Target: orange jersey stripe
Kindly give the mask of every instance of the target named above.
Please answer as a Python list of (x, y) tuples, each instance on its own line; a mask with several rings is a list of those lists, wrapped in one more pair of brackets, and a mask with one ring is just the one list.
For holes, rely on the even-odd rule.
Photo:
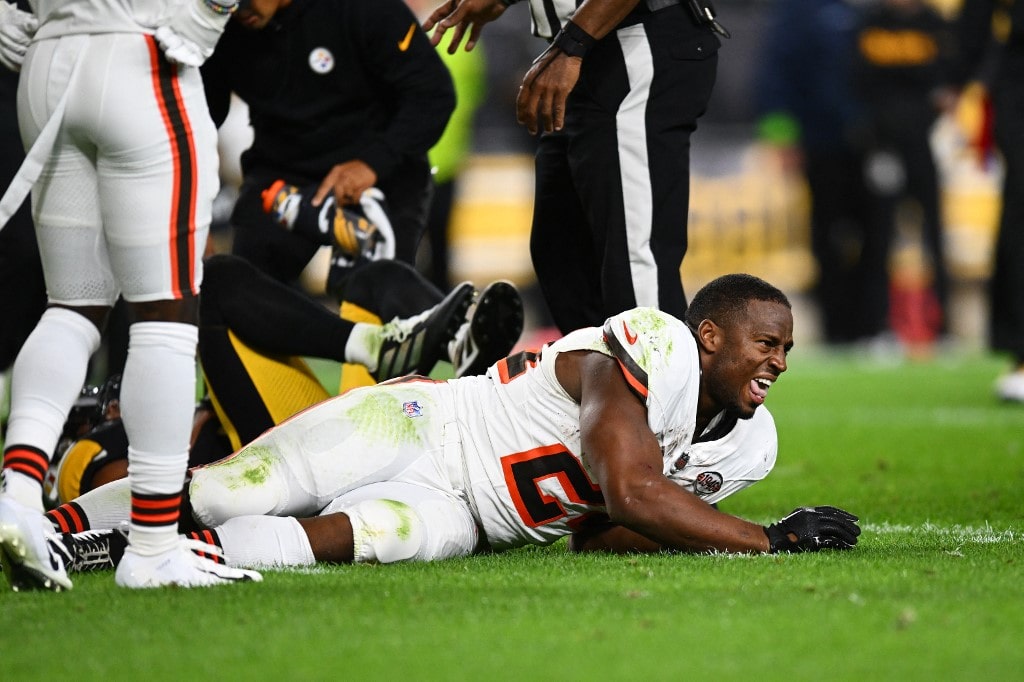
[(41, 451), (34, 448), (22, 447), (13, 447), (4, 452), (4, 467), (14, 463), (18, 463), (36, 468), (45, 472), (49, 464), (49, 458)]
[(620, 359), (616, 358), (616, 360), (622, 370), (623, 375), (627, 382), (633, 389), (636, 393), (646, 400), (648, 393), (648, 389), (645, 383), (634, 375)]
[(80, 509), (74, 504), (67, 504), (60, 508), (68, 518), (69, 524), (68, 524), (73, 530), (70, 532), (80, 532), (85, 529), (85, 521), (80, 513)]
[(176, 509), (180, 506), (181, 496), (179, 495), (172, 498), (150, 499), (142, 499), (133, 496), (131, 502), (133, 509), (138, 509), (141, 511), (159, 511), (169, 509)]
[(178, 522), (179, 514), (177, 509), (172, 514), (171, 512), (160, 514), (147, 513), (145, 514), (137, 514), (133, 511), (131, 514), (131, 522), (143, 525), (167, 525)]
[(70, 527), (65, 517), (61, 512), (60, 508), (50, 511), (45, 514), (50, 521), (58, 526), (61, 532), (71, 532)]

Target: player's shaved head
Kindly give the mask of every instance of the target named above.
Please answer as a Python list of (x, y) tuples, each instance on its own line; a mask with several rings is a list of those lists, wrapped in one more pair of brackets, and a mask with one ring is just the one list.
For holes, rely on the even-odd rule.
[(777, 303), (791, 309), (791, 303), (783, 292), (773, 285), (753, 275), (741, 273), (724, 275), (712, 281), (699, 290), (690, 303), (685, 315), (685, 321), (690, 330), (696, 330), (703, 320), (710, 320), (723, 327), (728, 326), (734, 321), (737, 315), (745, 312), (748, 301), (765, 301)]

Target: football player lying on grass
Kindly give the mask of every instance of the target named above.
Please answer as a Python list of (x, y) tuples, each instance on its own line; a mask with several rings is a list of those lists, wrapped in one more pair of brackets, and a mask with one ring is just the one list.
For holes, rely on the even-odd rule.
[[(719, 511), (712, 504), (766, 476), (775, 462), (777, 441), (773, 419), (763, 405), (770, 387), (786, 369), (794, 329), (790, 303), (781, 291), (756, 277), (738, 274), (718, 278), (696, 293), (683, 322), (654, 309), (637, 308), (610, 317), (603, 326), (578, 330), (536, 352), (522, 352), (496, 362), (484, 375), (438, 382), (414, 377), (358, 389), (328, 400), (267, 431), (231, 457), (193, 471), (187, 492), (200, 537), (222, 548), (228, 564), (253, 567), (298, 566), (317, 562), (385, 562), (441, 559), (532, 544), (547, 544), (572, 533), (571, 547), (577, 550), (788, 552), (853, 548), (860, 532), (855, 516), (834, 507), (803, 507), (767, 527)], [(80, 519), (83, 527), (110, 527), (129, 515), (119, 481), (89, 493), (54, 513)], [(76, 569), (76, 541), (66, 534), (69, 564)]]

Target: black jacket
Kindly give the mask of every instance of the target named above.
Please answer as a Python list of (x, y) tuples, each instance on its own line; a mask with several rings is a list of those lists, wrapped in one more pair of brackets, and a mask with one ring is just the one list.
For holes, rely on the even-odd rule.
[(423, 157), (441, 135), (455, 106), (455, 94), (449, 73), (403, 0), (294, 0), (263, 30), (249, 30), (236, 21), (230, 21), (212, 57), (202, 68), (212, 119), (220, 126), (226, 116), (232, 90), (248, 104), (254, 135), (253, 146), (241, 156), (245, 174), (263, 170), (277, 176), (299, 177), (318, 183), (334, 165), (357, 158), (367, 163), (383, 180), (401, 164), (403, 157)]

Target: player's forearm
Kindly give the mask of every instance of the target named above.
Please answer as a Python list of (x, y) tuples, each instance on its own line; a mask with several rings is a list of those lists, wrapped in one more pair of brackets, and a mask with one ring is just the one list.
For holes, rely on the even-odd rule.
[(588, 552), (627, 553), (651, 553), (663, 550), (661, 545), (629, 529), (619, 525), (606, 523), (598, 525), (586, 526), (573, 533), (569, 540), (569, 550), (578, 553)]
[(628, 493), (612, 496), (606, 495), (609, 515), (612, 521), (661, 544), (663, 548), (684, 551), (769, 552), (769, 542), (762, 526), (719, 511), (667, 480), (639, 487)]
[(594, 39), (601, 39), (623, 20), (638, 4), (639, 0), (585, 0), (572, 16), (572, 21)]

